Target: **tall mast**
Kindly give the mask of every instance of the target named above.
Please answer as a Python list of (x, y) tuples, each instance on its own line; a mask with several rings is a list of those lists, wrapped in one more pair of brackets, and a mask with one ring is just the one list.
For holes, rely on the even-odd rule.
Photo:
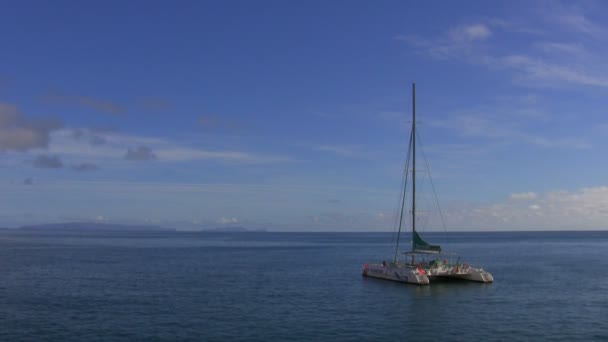
[(396, 262), (399, 249), (400, 235), (403, 222), (406, 201), (407, 187), (409, 171), (409, 165), (412, 148), (412, 140), (415, 139), (413, 135), (414, 131), (412, 129), (410, 136), (408, 148), (407, 153), (406, 163), (404, 171), (404, 180), (403, 184), (404, 188), (402, 192), (401, 205), (401, 211), (399, 219), (399, 228), (395, 248), (395, 252), (393, 262)]
[(413, 118), (412, 127), (412, 160), (413, 164), (412, 175), (412, 226), (413, 236), (414, 238), (416, 223), (416, 208), (415, 204), (416, 184), (416, 117), (415, 86), (415, 82), (412, 85), (412, 114)]

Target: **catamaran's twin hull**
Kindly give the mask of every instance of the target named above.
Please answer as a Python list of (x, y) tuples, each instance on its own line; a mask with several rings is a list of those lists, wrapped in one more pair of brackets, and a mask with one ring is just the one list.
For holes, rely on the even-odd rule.
[(485, 283), (489, 283), (493, 282), (493, 277), (490, 273), (480, 269), (470, 267), (464, 270), (446, 269), (432, 269), (422, 270), (418, 268), (410, 266), (401, 266), (374, 264), (369, 265), (365, 265), (363, 271), (363, 276), (371, 277), (394, 281), (420, 285), (427, 285), (432, 282), (447, 280), (456, 280), (471, 281)]
[(428, 285), (429, 281), (428, 277), (418, 271), (418, 269), (411, 267), (402, 267), (389, 265), (385, 266), (380, 264), (372, 264), (364, 266), (363, 275), (364, 276), (394, 281), (420, 285)]
[(485, 283), (493, 283), (493, 276), (488, 272), (481, 269), (469, 268), (465, 270), (456, 270), (452, 269), (446, 270), (426, 269), (426, 276), (429, 278), (430, 282), (445, 280), (461, 280), (478, 282)]

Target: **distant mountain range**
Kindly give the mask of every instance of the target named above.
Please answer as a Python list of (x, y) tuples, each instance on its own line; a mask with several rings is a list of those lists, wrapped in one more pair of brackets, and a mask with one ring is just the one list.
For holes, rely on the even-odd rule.
[(227, 232), (264, 232), (267, 230), (263, 229), (250, 229), (240, 226), (229, 226), (225, 227), (220, 227), (214, 228), (204, 229), (204, 231), (208, 231)]
[[(56, 223), (48, 224), (28, 225), (22, 226), (16, 229), (25, 230), (43, 230), (47, 231), (51, 230), (72, 231), (176, 231), (176, 229), (150, 225), (138, 225), (116, 224), (92, 222), (68, 222), (66, 223)], [(265, 232), (265, 229), (251, 229), (240, 226), (225, 226), (227, 227), (204, 228), (200, 231), (211, 232)]]
[(175, 231), (175, 229), (149, 225), (134, 225), (112, 224), (106, 223), (84, 222), (70, 222), (66, 223), (58, 223), (48, 224), (30, 225), (22, 226), (17, 229), (24, 230), (64, 230), (87, 231)]

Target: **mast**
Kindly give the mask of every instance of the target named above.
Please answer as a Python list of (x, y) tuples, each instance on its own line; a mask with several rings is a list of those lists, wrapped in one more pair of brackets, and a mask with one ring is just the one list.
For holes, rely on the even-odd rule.
[(415, 82), (412, 85), (412, 114), (413, 118), (412, 127), (412, 160), (413, 164), (412, 175), (412, 234), (413, 242), (412, 250), (414, 250), (414, 240), (416, 220), (416, 208), (415, 204), (416, 184), (416, 116), (415, 93)]
[(404, 180), (403, 185), (404, 187), (402, 192), (401, 205), (401, 211), (399, 219), (399, 228), (396, 241), (395, 249), (395, 253), (393, 258), (393, 262), (397, 262), (397, 257), (399, 249), (400, 236), (403, 223), (406, 199), (408, 178), (409, 172), (409, 165), (412, 148), (412, 142), (415, 138), (413, 134), (414, 132), (412, 129), (410, 136), (407, 152), (406, 162), (404, 172)]

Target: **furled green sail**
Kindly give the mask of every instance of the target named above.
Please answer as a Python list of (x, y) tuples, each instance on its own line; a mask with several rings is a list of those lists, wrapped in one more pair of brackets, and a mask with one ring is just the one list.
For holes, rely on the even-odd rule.
[(442, 252), (441, 251), (441, 247), (438, 245), (431, 245), (422, 239), (416, 231), (414, 231), (413, 234), (413, 250), (416, 252), (438, 253)]

